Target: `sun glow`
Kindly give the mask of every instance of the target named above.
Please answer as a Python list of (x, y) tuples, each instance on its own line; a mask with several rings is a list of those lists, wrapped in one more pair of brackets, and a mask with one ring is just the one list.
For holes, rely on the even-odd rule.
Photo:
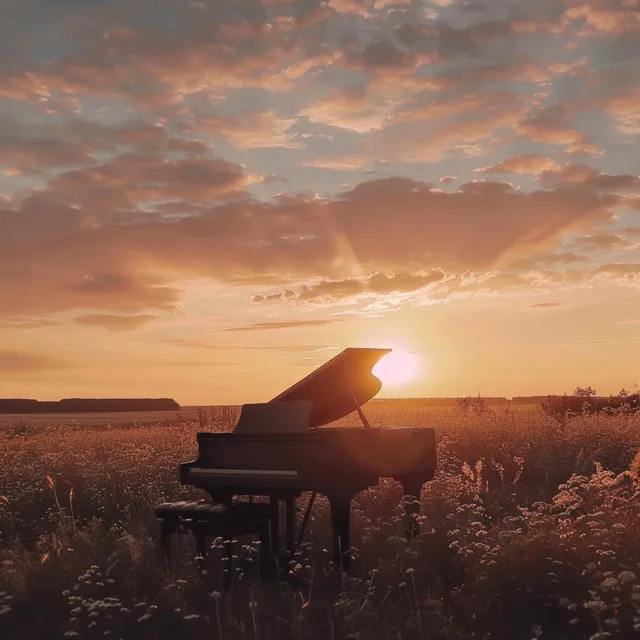
[(395, 349), (386, 355), (372, 368), (372, 374), (379, 378), (384, 385), (399, 386), (407, 383), (415, 377), (417, 369), (417, 362), (416, 357), (412, 354), (399, 349)]

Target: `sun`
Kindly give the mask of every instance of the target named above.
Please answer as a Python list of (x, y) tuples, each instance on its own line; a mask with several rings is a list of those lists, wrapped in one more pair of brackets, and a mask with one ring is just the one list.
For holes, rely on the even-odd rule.
[(417, 369), (417, 361), (414, 355), (405, 351), (399, 349), (395, 349), (386, 355), (373, 367), (372, 372), (384, 385), (397, 386), (405, 384), (410, 381), (415, 377)]

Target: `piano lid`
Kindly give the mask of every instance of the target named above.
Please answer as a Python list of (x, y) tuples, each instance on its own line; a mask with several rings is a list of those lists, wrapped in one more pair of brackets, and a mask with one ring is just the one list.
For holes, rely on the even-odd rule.
[(348, 348), (271, 400), (270, 402), (309, 401), (313, 403), (309, 420), (309, 427), (319, 427), (347, 415), (375, 396), (382, 386), (381, 381), (371, 373), (373, 366), (392, 349), (357, 348)]

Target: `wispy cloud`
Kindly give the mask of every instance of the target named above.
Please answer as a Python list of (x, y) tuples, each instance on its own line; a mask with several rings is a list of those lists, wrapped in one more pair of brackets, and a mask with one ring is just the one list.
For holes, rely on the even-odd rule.
[(0, 375), (30, 373), (63, 369), (69, 366), (69, 363), (59, 359), (43, 355), (36, 352), (0, 350)]
[(615, 344), (624, 343), (636, 342), (640, 341), (640, 337), (634, 337), (630, 338), (615, 338), (599, 340), (587, 341), (564, 343), (558, 345), (558, 347), (590, 346), (597, 345)]
[(106, 315), (93, 314), (76, 317), (75, 322), (82, 325), (93, 327), (101, 327), (113, 331), (129, 331), (137, 329), (155, 320), (159, 316), (151, 315), (123, 316), (119, 315)]
[(232, 327), (223, 329), (222, 331), (232, 332), (243, 331), (260, 331), (278, 329), (308, 328), (325, 326), (340, 321), (335, 319), (321, 319), (317, 320), (296, 320), (282, 321), (260, 322), (245, 326)]
[(287, 353), (312, 352), (335, 348), (326, 345), (310, 344), (306, 344), (298, 345), (294, 344), (290, 345), (279, 344), (273, 345), (250, 345), (221, 343), (213, 343), (195, 340), (177, 339), (158, 341), (162, 344), (183, 348), (187, 348), (220, 351), (238, 350), (239, 351), (270, 351)]

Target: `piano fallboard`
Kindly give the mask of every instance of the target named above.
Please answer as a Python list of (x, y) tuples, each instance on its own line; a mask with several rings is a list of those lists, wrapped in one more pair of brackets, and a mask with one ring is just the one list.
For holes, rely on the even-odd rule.
[(198, 458), (193, 462), (180, 465), (179, 473), (182, 484), (206, 488), (227, 488), (237, 493), (267, 494), (278, 490), (299, 492), (309, 490), (332, 492), (375, 485), (380, 477), (390, 477), (400, 480), (411, 478), (421, 483), (431, 479), (436, 468), (435, 430), (431, 428), (384, 427), (380, 428), (317, 429), (304, 433), (269, 434), (197, 433)]

